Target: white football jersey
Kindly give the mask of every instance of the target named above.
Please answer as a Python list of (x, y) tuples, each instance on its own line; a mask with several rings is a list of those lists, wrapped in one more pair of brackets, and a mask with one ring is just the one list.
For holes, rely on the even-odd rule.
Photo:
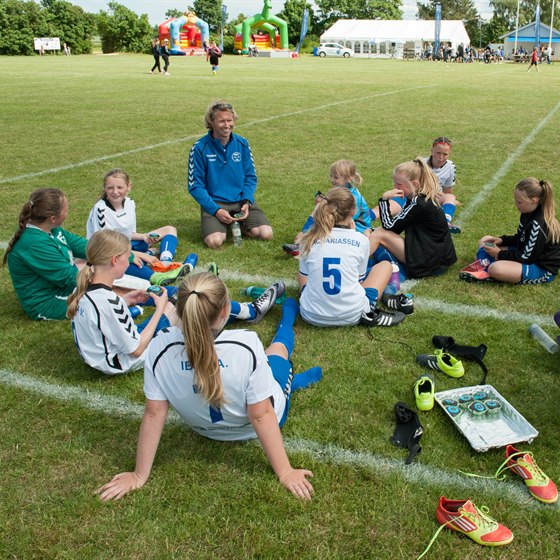
[(370, 246), (368, 238), (355, 230), (335, 227), (326, 241), (315, 243), (308, 254), (300, 260), (299, 272), (307, 278), (307, 284), (300, 297), (300, 312), (303, 319), (311, 324), (319, 326), (353, 325), (359, 323), (363, 311), (369, 311), (370, 305), (361, 283), (366, 277)]
[(130, 356), (140, 345), (139, 333), (125, 302), (107, 286), (100, 284), (92, 284), (80, 299), (76, 314), (72, 320), (72, 328), (75, 341), (83, 360), (90, 366), (107, 374), (122, 374), (142, 368), (144, 361), (144, 353), (138, 357)]
[(440, 188), (440, 191), (446, 188), (450, 188), (455, 185), (456, 177), (456, 167), (452, 160), (447, 160), (443, 166), (439, 168), (434, 168), (430, 166), (430, 157), (427, 157), (425, 160), (432, 170), (436, 176), (438, 180)]
[(167, 400), (187, 424), (196, 432), (211, 439), (232, 441), (252, 439), (257, 437), (247, 415), (247, 405), (257, 403), (270, 398), (278, 421), (282, 418), (286, 404), (286, 399), (280, 386), (275, 380), (262, 344), (255, 332), (241, 330), (223, 331), (214, 342), (219, 361), (225, 401), (220, 409), (213, 409), (197, 392), (194, 371), (188, 360), (183, 334), (179, 328), (171, 327), (161, 331), (150, 343), (146, 352), (144, 375), (144, 390), (146, 398), (152, 400)]
[(116, 212), (111, 205), (103, 199), (99, 200), (92, 209), (89, 215), (86, 227), (88, 240), (95, 232), (105, 228), (121, 232), (130, 239), (136, 231), (136, 213), (134, 200), (127, 197), (123, 200), (123, 208)]

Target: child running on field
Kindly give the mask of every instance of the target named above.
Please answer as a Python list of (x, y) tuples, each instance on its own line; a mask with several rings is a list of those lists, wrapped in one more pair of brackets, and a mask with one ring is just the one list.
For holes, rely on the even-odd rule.
[(144, 352), (156, 332), (171, 325), (169, 319), (175, 316), (174, 307), (168, 301), (167, 291), (162, 290), (160, 294), (150, 293), (155, 303), (155, 310), (152, 316), (136, 327), (128, 307), (146, 302), (149, 296), (145, 290), (133, 290), (121, 297), (112, 290), (113, 282), (123, 276), (127, 268), (130, 251), (130, 241), (124, 234), (110, 229), (103, 229), (93, 234), (87, 245), (87, 264), (78, 274), (76, 291), (69, 296), (68, 301), (67, 317), (72, 320), (72, 329), (75, 341), (82, 359), (90, 366), (108, 375), (122, 374), (142, 368), (144, 363)]
[(343, 187), (334, 187), (318, 202), (313, 213), (314, 225), (302, 236), (298, 279), (301, 291), (300, 301), (302, 318), (313, 325), (322, 326), (339, 326), (361, 324), (368, 326), (389, 326), (399, 324), (413, 309), (411, 299), (401, 294), (394, 295), (384, 294), (381, 301), (396, 312), (387, 312), (378, 308), (378, 300), (387, 285), (393, 270), (391, 261), (381, 260), (368, 271), (368, 261), (371, 251), (368, 238), (355, 230), (353, 218), (356, 212), (355, 200), (350, 190)]
[(215, 77), (219, 68), (219, 59), (222, 55), (221, 51), (214, 41), (211, 41), (208, 49), (206, 53), (206, 61), (210, 60), (210, 64), (212, 69), (212, 73)]
[(119, 499), (131, 491), (142, 487), (148, 480), (170, 405), (191, 428), (202, 436), (221, 441), (240, 441), (258, 438), (273, 469), (281, 484), (297, 497), (308, 500), (313, 496), (313, 488), (308, 479), (313, 474), (307, 470), (293, 468), (285, 451), (280, 430), (288, 416), (291, 391), (305, 388), (321, 379), (321, 369), (317, 367), (293, 376), (290, 360), (294, 345), (293, 325), (298, 312), (297, 302), (289, 297), (283, 305), (281, 321), (271, 344), (266, 351), (256, 333), (245, 330), (223, 330), (228, 319), (230, 303), (226, 287), (220, 279), (207, 273), (188, 276), (179, 289), (177, 311), (181, 321), (181, 328), (171, 328), (159, 334), (150, 345), (146, 354), (144, 385), (146, 404), (138, 442), (135, 471), (118, 474), (98, 490), (101, 500)]
[(498, 237), (488, 235), (480, 238), (479, 249), (476, 256), (478, 260), (463, 269), (460, 273), (460, 279), (472, 282), (498, 281), (525, 285), (547, 283), (554, 280), (560, 267), (560, 224), (556, 218), (553, 190), (550, 182), (529, 177), (521, 180), (516, 186), (514, 192), (515, 205), (521, 214), (517, 232), (513, 235), (505, 235)]
[[(88, 240), (96, 231), (107, 228), (121, 232), (130, 239), (133, 253), (135, 258), (127, 270), (126, 274), (148, 280), (153, 284), (168, 284), (174, 282), (188, 272), (189, 268), (184, 266), (170, 266), (174, 258), (178, 243), (176, 228), (168, 225), (145, 233), (137, 233), (136, 214), (136, 208), (134, 200), (128, 197), (132, 187), (128, 174), (123, 170), (116, 168), (108, 172), (104, 177), (102, 196), (92, 209), (87, 222), (87, 236)], [(151, 248), (155, 243), (160, 243), (160, 260), (150, 254)]]
[[(330, 170), (330, 181), (332, 187), (342, 187), (348, 189), (354, 197), (355, 201), (356, 211), (353, 217), (356, 231), (360, 232), (367, 236), (371, 233), (371, 219), (369, 206), (359, 189), (363, 181), (361, 176), (357, 170), (353, 161), (347, 160), (338, 160), (331, 165)], [(313, 215), (309, 216), (300, 233), (297, 234), (293, 244), (283, 244), (283, 250), (293, 256), (299, 255), (299, 243), (304, 233), (310, 229), (313, 224)], [(316, 204), (322, 200), (322, 193), (318, 191), (315, 196), (315, 202)]]
[[(375, 229), (369, 238), (372, 254), (376, 251), (380, 245), (397, 258), (400, 264), (405, 265), (405, 275), (410, 278), (418, 278), (440, 274), (446, 271), (457, 259), (446, 218), (438, 202), (439, 186), (437, 178), (423, 158), (419, 158), (403, 163), (396, 167), (393, 173), (394, 188), (384, 193), (379, 201), (379, 209), (382, 228)], [(406, 197), (403, 211), (392, 217), (390, 209), (390, 200), (396, 197)], [(400, 234), (405, 233), (404, 239)]]

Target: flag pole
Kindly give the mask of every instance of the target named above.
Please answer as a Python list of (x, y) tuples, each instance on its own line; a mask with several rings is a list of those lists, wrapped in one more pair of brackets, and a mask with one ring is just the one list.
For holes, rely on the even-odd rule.
[(521, 0), (517, 0), (517, 7), (516, 24), (515, 37), (514, 50), (514, 54), (517, 54), (518, 35), (519, 21), (520, 1)]

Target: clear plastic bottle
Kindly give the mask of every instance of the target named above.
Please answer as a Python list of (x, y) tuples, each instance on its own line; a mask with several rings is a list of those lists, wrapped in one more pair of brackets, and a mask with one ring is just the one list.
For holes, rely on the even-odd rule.
[(558, 344), (537, 324), (535, 323), (529, 326), (529, 330), (530, 334), (550, 353), (554, 353), (558, 352), (559, 348)]
[(242, 239), (241, 228), (239, 222), (233, 222), (231, 225), (231, 229), (233, 240), (234, 245), (239, 247), (242, 243)]

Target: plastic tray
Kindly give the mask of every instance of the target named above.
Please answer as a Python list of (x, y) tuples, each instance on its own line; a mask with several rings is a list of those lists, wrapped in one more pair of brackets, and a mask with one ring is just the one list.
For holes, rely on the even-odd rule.
[[(475, 451), (484, 452), (490, 449), (520, 442), (532, 442), (534, 438), (538, 436), (538, 432), (492, 385), (478, 385), (439, 392), (435, 394), (435, 399), (458, 429), (467, 439)], [(453, 416), (454, 409), (450, 409), (446, 399), (456, 401), (460, 411), (458, 415)], [(484, 405), (485, 410), (478, 406), (473, 409), (470, 402), (459, 402), (468, 400), (468, 396)], [(485, 403), (491, 401), (498, 404), (491, 404), (488, 408)], [(486, 398), (481, 394), (486, 393)], [(466, 395), (467, 399), (461, 398)], [(492, 413), (490, 407), (494, 408)]]

